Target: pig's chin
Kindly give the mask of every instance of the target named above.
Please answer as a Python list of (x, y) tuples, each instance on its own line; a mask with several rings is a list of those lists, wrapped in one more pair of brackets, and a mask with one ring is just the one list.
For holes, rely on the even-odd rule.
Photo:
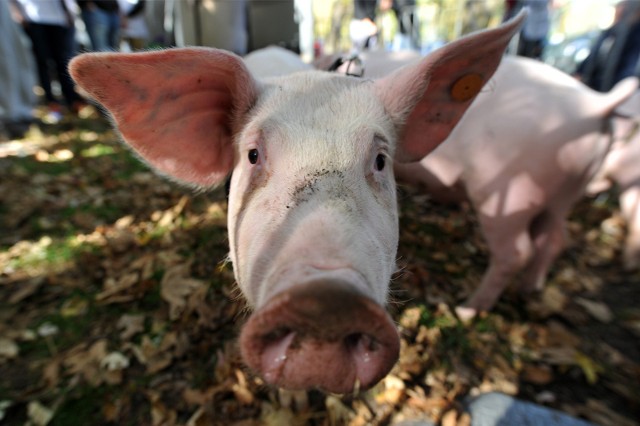
[(318, 389), (335, 393), (347, 393), (369, 388), (374, 385), (388, 373), (398, 359), (399, 351), (399, 336), (393, 322), (382, 306), (353, 288), (349, 283), (333, 280), (316, 280), (295, 286), (276, 295), (252, 315), (242, 331), (240, 338), (241, 352), (246, 363), (270, 384), (289, 389)]

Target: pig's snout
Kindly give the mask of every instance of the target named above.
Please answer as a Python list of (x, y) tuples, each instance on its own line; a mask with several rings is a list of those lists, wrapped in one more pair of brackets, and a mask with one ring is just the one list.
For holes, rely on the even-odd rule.
[(347, 393), (373, 386), (387, 374), (399, 357), (399, 336), (392, 320), (379, 304), (354, 289), (347, 283), (336, 281), (312, 281), (279, 293), (270, 300), (249, 319), (240, 336), (241, 351), (245, 362), (271, 384), (290, 389), (309, 389), (316, 388), (335, 393)]

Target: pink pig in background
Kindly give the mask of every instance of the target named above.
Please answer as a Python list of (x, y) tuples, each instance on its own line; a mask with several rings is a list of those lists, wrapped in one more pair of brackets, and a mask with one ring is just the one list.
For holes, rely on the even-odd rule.
[[(521, 57), (507, 57), (445, 142), (418, 163), (396, 163), (396, 176), (401, 182), (422, 186), (434, 199), (444, 202), (471, 201), (490, 251), (490, 264), (477, 290), (456, 312), (461, 319), (471, 319), (479, 311), (490, 310), (508, 285), (519, 275), (519, 288), (525, 293), (542, 289), (549, 267), (565, 247), (565, 221), (573, 204), (584, 194), (588, 183), (593, 191), (605, 189), (616, 182), (621, 190), (621, 210), (629, 226), (624, 258), (627, 268), (640, 267), (640, 136), (628, 143), (613, 143), (612, 122), (614, 109), (636, 118), (640, 115), (640, 96), (629, 99), (639, 85), (635, 78), (626, 79), (607, 94), (596, 92), (564, 73), (546, 64)], [(416, 52), (372, 52), (361, 54), (365, 76), (378, 78), (421, 59)], [(617, 134), (628, 133), (631, 120), (616, 118)], [(328, 57), (315, 63), (324, 68), (336, 58)]]
[(419, 62), (374, 82), (318, 71), (306, 71), (268, 79), (250, 73), (241, 58), (223, 51), (203, 48), (176, 49), (134, 54), (100, 53), (80, 55), (70, 63), (70, 72), (76, 81), (109, 111), (126, 144), (160, 173), (199, 189), (220, 185), (231, 172), (228, 219), (230, 253), (236, 281), (254, 311), (241, 332), (240, 345), (245, 362), (271, 384), (293, 389), (321, 388), (338, 394), (371, 387), (388, 373), (398, 358), (399, 340), (394, 323), (384, 309), (391, 275), (395, 272), (398, 237), (398, 221), (393, 161), (418, 161), (446, 139), (484, 83), (488, 81), (498, 65), (509, 40), (517, 32), (525, 14), (498, 28), (477, 33), (447, 45)]
[(565, 221), (574, 203), (584, 194), (586, 186), (602, 166), (612, 144), (610, 114), (636, 91), (639, 82), (634, 78), (625, 79), (607, 94), (595, 92), (568, 75), (541, 62), (519, 57), (507, 57), (445, 142), (420, 162), (396, 165), (396, 175), (400, 181), (421, 185), (437, 199), (448, 201), (469, 200), (477, 213), (480, 226), (489, 248), (490, 263), (479, 286), (464, 304), (456, 309), (459, 317), (467, 319), (492, 308), (506, 287), (519, 275), (518, 288), (525, 293), (541, 289), (551, 264), (565, 247)]
[(638, 125), (636, 121), (640, 115), (640, 93), (636, 91), (634, 95), (619, 108), (619, 112), (628, 118), (619, 117), (614, 119), (614, 132), (616, 140), (608, 154), (602, 167), (587, 189), (592, 194), (607, 190), (616, 184), (619, 194), (619, 202), (621, 214), (626, 224), (626, 235), (623, 253), (623, 263), (626, 270), (634, 270), (640, 268), (640, 132), (634, 127)]

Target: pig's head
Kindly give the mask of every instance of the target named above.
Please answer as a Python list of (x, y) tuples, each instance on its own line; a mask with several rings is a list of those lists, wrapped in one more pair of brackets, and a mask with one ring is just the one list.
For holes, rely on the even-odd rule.
[(385, 376), (398, 358), (399, 340), (395, 326), (384, 309), (390, 279), (396, 267), (398, 228), (393, 161), (418, 161), (445, 139), (499, 63), (507, 43), (521, 23), (523, 16), (499, 28), (475, 34), (450, 44), (416, 64), (375, 82), (314, 71), (263, 81), (256, 80), (236, 55), (213, 49), (193, 48), (131, 54), (101, 53), (81, 55), (69, 65), (73, 78), (110, 112), (125, 142), (160, 173), (199, 189), (218, 185), (231, 173), (228, 222), (230, 254), (237, 283), (254, 311), (239, 338), (245, 362), (272, 384), (294, 389), (317, 388), (339, 393), (368, 388)]

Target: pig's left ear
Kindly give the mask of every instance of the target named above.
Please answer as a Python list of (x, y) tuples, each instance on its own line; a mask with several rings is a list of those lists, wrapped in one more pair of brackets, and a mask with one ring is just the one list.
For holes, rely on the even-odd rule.
[(396, 160), (403, 162), (419, 161), (446, 139), (483, 86), (492, 76), (499, 64), (510, 39), (518, 30), (525, 18), (527, 12), (521, 12), (517, 17), (501, 26), (494, 29), (482, 31), (462, 38), (435, 51), (420, 62), (401, 69), (375, 83), (377, 92), (384, 104), (387, 111), (393, 118), (400, 132), (400, 138), (397, 149)]
[(221, 183), (234, 167), (233, 137), (245, 113), (254, 103), (258, 93), (257, 85), (240, 58), (228, 52), (207, 48), (185, 48), (131, 54), (113, 53), (94, 53), (77, 56), (70, 64), (70, 72), (75, 81), (110, 112), (125, 141), (145, 160), (157, 170), (182, 182), (200, 187), (207, 187)]

